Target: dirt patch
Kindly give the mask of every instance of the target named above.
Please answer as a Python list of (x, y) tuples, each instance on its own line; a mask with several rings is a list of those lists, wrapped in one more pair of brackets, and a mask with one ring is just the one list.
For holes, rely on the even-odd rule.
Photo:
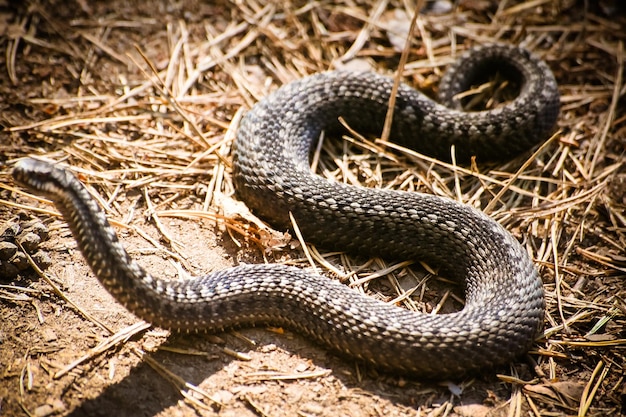
[[(69, 164), (100, 200), (128, 250), (148, 271), (174, 279), (183, 274), (200, 274), (244, 262), (284, 261), (303, 266), (308, 264), (297, 244), (279, 231), (269, 237), (252, 221), (224, 212), (233, 193), (230, 171), (232, 131), (240, 114), (276, 87), (310, 73), (346, 65), (391, 74), (397, 68), (412, 13), (403, 2), (149, 2), (130, 1), (84, 2), (33, 1), (19, 6), (0, 2), (1, 77), (0, 222), (34, 215), (49, 226), (49, 240), (40, 244), (52, 261), (43, 278), (31, 270), (0, 284), (0, 415), (239, 416), (391, 416), (617, 415), (626, 412), (624, 373), (626, 242), (626, 168), (624, 164), (626, 128), (623, 74), (626, 18), (620, 2), (522, 2), (460, 1), (455, 7), (442, 0), (420, 15), (403, 74), (406, 81), (431, 94), (452, 56), (473, 44), (496, 40), (524, 44), (548, 61), (559, 82), (563, 105), (557, 138), (532, 160), (499, 198), (490, 214), (526, 244), (544, 279), (548, 309), (544, 334), (527, 357), (481, 376), (440, 384), (383, 374), (319, 348), (298, 335), (282, 329), (244, 329), (216, 335), (177, 335), (139, 323), (98, 284), (52, 206), (14, 188), (9, 172), (15, 159), (33, 154)], [(344, 181), (456, 197), (484, 209), (530, 155), (473, 172), (455, 170), (403, 152), (373, 153), (353, 141), (327, 141), (317, 172)], [(403, 266), (359, 289), (388, 301), (413, 290), (404, 306), (424, 311), (457, 309), (459, 290), (413, 266)], [(357, 269), (359, 278), (395, 264), (325, 253), (333, 269), (317, 265), (331, 276)]]

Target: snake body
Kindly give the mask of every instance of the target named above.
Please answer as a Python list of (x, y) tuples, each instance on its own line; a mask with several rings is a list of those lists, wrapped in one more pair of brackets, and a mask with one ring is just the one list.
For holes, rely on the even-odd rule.
[[(280, 228), (288, 225), (291, 212), (306, 240), (323, 246), (363, 254), (430, 261), (444, 274), (465, 282), (467, 300), (461, 312), (437, 315), (415, 313), (362, 295), (330, 279), (293, 267), (282, 265), (242, 265), (189, 279), (167, 280), (151, 276), (128, 256), (99, 206), (70, 171), (40, 160), (24, 159), (15, 164), (13, 174), (15, 181), (52, 200), (68, 223), (82, 253), (100, 282), (115, 298), (137, 316), (162, 327), (184, 331), (201, 330), (213, 331), (262, 323), (288, 326), (336, 351), (382, 369), (420, 377), (445, 378), (504, 364), (528, 350), (542, 327), (545, 307), (541, 281), (526, 250), (498, 223), (477, 210), (454, 201), (425, 194), (363, 188), (330, 182), (312, 173), (308, 165), (310, 150), (322, 131), (337, 131), (339, 115), (358, 131), (380, 133), (393, 81), (373, 73), (336, 72), (320, 73), (286, 85), (259, 102), (244, 116), (238, 131), (234, 153), (234, 179), (238, 196), (254, 211)], [(452, 144), (461, 160), (476, 154), (480, 160), (514, 154), (545, 138), (553, 127), (559, 110), (557, 85), (547, 65), (519, 47), (497, 45), (476, 48), (461, 57), (442, 81), (442, 105), (403, 85), (398, 91), (391, 137), (402, 144), (446, 159)], [(520, 78), (519, 97), (504, 107), (482, 112), (462, 112), (453, 96), (494, 63)]]

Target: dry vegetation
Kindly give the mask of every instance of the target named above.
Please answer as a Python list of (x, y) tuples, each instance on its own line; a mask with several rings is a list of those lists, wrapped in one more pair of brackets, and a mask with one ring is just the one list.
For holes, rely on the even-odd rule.
[[(68, 231), (52, 206), (13, 187), (9, 173), (13, 160), (30, 154), (66, 163), (85, 181), (107, 210), (132, 255), (151, 271), (170, 276), (207, 271), (242, 262), (288, 262), (306, 267), (309, 261), (284, 231), (274, 232), (247, 216), (233, 200), (229, 155), (237, 123), (244, 111), (276, 87), (310, 73), (349, 65), (392, 75), (398, 67), (413, 11), (411, 2), (394, 1), (157, 1), (72, 2), (33, 0), (18, 6), (0, 1), (1, 88), (0, 221), (35, 215), (49, 224), (50, 240), (44, 244), (54, 264), (39, 278), (34, 272), (0, 283), (0, 415), (322, 416), (401, 415), (432, 416), (601, 416), (625, 414), (626, 220), (626, 107), (624, 79), (626, 16), (620, 3), (564, 0), (503, 1), (465, 0), (443, 14), (425, 12), (419, 15), (402, 74), (404, 80), (432, 95), (442, 72), (455, 54), (473, 44), (496, 40), (523, 44), (545, 59), (556, 74), (563, 98), (558, 134), (536, 152), (492, 166), (454, 167), (405, 150), (356, 139), (325, 140), (316, 171), (349, 183), (428, 192), (457, 198), (490, 213), (526, 245), (543, 276), (548, 306), (544, 334), (527, 358), (479, 377), (441, 386), (383, 374), (337, 357), (282, 329), (250, 329), (213, 336), (176, 336), (139, 322), (102, 291), (78, 253)], [(310, 256), (319, 268), (360, 290), (413, 309), (447, 311), (460, 307), (459, 290), (411, 263), (360, 259), (309, 247)]]

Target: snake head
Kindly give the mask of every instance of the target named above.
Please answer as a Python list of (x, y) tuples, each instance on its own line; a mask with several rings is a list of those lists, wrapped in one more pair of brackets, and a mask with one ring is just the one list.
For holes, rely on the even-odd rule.
[(68, 171), (64, 170), (49, 162), (32, 158), (26, 158), (18, 161), (13, 167), (12, 174), (14, 181), (18, 184), (32, 191), (54, 200), (55, 196), (59, 195), (59, 190), (76, 181), (75, 177)]

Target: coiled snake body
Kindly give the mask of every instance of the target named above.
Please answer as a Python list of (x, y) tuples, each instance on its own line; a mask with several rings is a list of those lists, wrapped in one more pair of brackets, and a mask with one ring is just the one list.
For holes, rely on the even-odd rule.
[[(134, 314), (159, 326), (173, 329), (218, 331), (225, 328), (263, 323), (286, 325), (335, 350), (385, 370), (438, 379), (506, 363), (527, 350), (542, 327), (544, 312), (542, 283), (526, 251), (503, 227), (479, 211), (451, 200), (423, 194), (361, 188), (328, 181), (313, 174), (308, 165), (310, 149), (322, 131), (337, 131), (339, 115), (358, 131), (380, 133), (393, 81), (371, 73), (329, 72), (305, 78), (278, 89), (248, 112), (238, 131), (234, 153), (234, 178), (238, 196), (253, 210), (280, 228), (288, 225), (290, 211), (306, 239), (319, 245), (360, 253), (404, 259), (419, 259), (434, 263), (446, 275), (466, 282), (466, 304), (460, 312), (436, 315), (415, 313), (363, 296), (334, 281), (297, 268), (281, 265), (243, 265), (194, 278), (170, 281), (151, 276), (129, 258), (96, 202), (90, 197), (82, 184), (69, 171), (35, 159), (20, 160), (12, 171), (15, 181), (52, 199), (68, 223), (85, 258), (104, 287)], [(556, 81), (547, 66), (522, 48), (492, 44), (466, 53), (441, 82), (444, 106), (407, 87), (399, 88), (391, 137), (402, 144), (446, 158), (453, 144), (460, 160), (476, 154), (480, 160), (514, 154), (545, 138), (555, 123), (559, 108)], [(495, 110), (469, 113), (449, 108), (458, 106), (453, 97), (493, 64), (520, 78), (520, 93), (515, 101)]]

